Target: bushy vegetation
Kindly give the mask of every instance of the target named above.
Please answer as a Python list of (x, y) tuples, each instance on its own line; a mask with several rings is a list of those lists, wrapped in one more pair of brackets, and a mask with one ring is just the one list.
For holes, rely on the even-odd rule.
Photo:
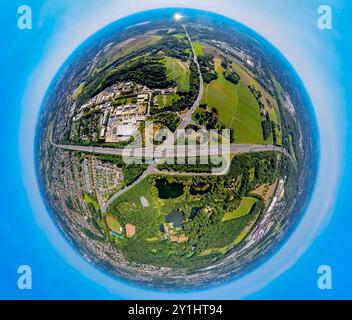
[(206, 54), (198, 57), (198, 62), (200, 66), (201, 71), (204, 82), (209, 84), (212, 81), (217, 79), (218, 77), (218, 75), (214, 68), (213, 57), (210, 55)]
[[(132, 223), (136, 226), (137, 234), (132, 238), (125, 238), (117, 245), (115, 241), (111, 242), (125, 253), (127, 259), (137, 262), (169, 267), (201, 267), (218, 258), (242, 241), (258, 219), (265, 206), (262, 200), (257, 199), (247, 214), (222, 222), (225, 213), (233, 211), (240, 206), (242, 197), (247, 197), (256, 185), (275, 182), (279, 175), (276, 154), (271, 152), (264, 153), (243, 155), (235, 157), (231, 163), (228, 174), (224, 176), (163, 176), (163, 182), (167, 188), (180, 187), (183, 191), (177, 194), (177, 198), (164, 198), (160, 201), (156, 184), (160, 179), (159, 175), (147, 177), (115, 201), (108, 210), (118, 219), (120, 224)], [(184, 214), (182, 228), (173, 232), (178, 235), (187, 235), (187, 241), (180, 243), (171, 241), (166, 234), (160, 231), (160, 225), (165, 222), (165, 216), (175, 209)], [(139, 203), (142, 196), (146, 198), (149, 204), (146, 208)], [(181, 165), (183, 171), (189, 170), (192, 165)], [(254, 167), (254, 175), (250, 178), (250, 172)]]
[(152, 117), (149, 119), (155, 123), (159, 122), (160, 123), (164, 124), (170, 131), (174, 132), (180, 122), (180, 118), (176, 115), (171, 113), (162, 113), (164, 114), (160, 114), (152, 116)]
[(223, 72), (224, 78), (229, 81), (237, 85), (238, 84), (240, 80), (240, 76), (234, 71), (231, 72), (226, 70), (226, 71)]

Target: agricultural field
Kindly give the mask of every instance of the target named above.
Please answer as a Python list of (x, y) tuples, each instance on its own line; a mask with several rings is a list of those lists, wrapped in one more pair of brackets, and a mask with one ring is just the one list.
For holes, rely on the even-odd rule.
[(162, 37), (157, 35), (141, 35), (126, 40), (122, 42), (117, 44), (109, 50), (107, 60), (108, 64), (109, 63), (116, 60), (121, 58), (133, 52), (147, 47), (156, 43), (162, 39)]
[[(257, 144), (272, 143), (272, 141), (268, 141), (264, 142), (262, 132), (260, 112), (257, 101), (246, 85), (242, 82), (236, 85), (225, 79), (223, 73), (224, 69), (221, 65), (221, 61), (215, 58), (214, 62), (216, 70), (218, 74), (218, 79), (213, 81), (209, 85), (205, 85), (203, 98), (201, 104), (208, 104), (208, 109), (214, 108), (218, 111), (220, 124), (225, 126), (227, 128), (231, 128), (234, 130), (236, 143), (252, 143)], [(199, 107), (197, 111), (198, 113), (200, 108)]]
[(231, 65), (232, 69), (238, 73), (242, 81), (246, 86), (251, 85), (261, 92), (263, 96), (261, 100), (264, 105), (264, 110), (269, 112), (271, 120), (275, 122), (279, 129), (276, 130), (277, 138), (277, 145), (282, 145), (282, 140), (281, 119), (280, 114), (277, 102), (255, 79), (253, 73), (236, 63), (234, 61)]

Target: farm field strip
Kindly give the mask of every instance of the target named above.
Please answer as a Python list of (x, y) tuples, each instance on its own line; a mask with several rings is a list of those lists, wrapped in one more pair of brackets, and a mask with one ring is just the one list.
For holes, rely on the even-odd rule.
[(224, 69), (221, 65), (221, 61), (218, 59), (214, 59), (215, 69), (218, 74), (218, 79), (205, 86), (202, 103), (207, 104), (210, 109), (214, 107), (216, 108), (219, 114), (220, 123), (226, 127), (234, 129), (235, 135), (235, 141), (238, 143), (255, 143), (257, 144), (272, 143), (272, 140), (264, 142), (262, 137), (261, 118), (257, 101), (247, 87), (242, 81), (237, 85), (234, 84), (225, 79), (223, 73)]

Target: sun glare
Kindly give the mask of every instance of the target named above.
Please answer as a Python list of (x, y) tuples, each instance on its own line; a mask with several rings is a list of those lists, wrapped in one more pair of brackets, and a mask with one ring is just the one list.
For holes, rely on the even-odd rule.
[(180, 14), (178, 13), (177, 13), (174, 15), (174, 20), (179, 21), (184, 17)]

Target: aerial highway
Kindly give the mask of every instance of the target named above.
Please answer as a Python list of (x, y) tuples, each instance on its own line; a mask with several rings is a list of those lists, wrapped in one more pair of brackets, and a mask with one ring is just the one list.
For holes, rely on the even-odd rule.
[(96, 154), (105, 154), (150, 159), (162, 159), (174, 156), (181, 157), (181, 156), (190, 157), (217, 156), (224, 156), (230, 154), (234, 155), (247, 153), (272, 151), (282, 153), (291, 158), (290, 154), (282, 147), (271, 145), (247, 144), (201, 145), (191, 144), (193, 145), (184, 145), (162, 144), (157, 146), (135, 147), (128, 147), (119, 148), (105, 147), (58, 144), (51, 141), (52, 146), (62, 149), (72, 151), (84, 152)]
[[(192, 172), (182, 173), (183, 172), (173, 173), (161, 171), (156, 168), (158, 160), (174, 157), (191, 157), (204, 156), (225, 157), (230, 155), (234, 155), (247, 153), (273, 151), (281, 153), (288, 157), (293, 161), (291, 156), (284, 148), (272, 145), (240, 144), (216, 145), (175, 145), (171, 144), (147, 147), (131, 147), (117, 148), (88, 146), (70, 145), (58, 144), (51, 141), (52, 146), (65, 150), (83, 152), (98, 154), (104, 154), (125, 156), (130, 158), (136, 157), (137, 160), (147, 159), (151, 163), (139, 178), (129, 185), (118, 191), (106, 202), (101, 205), (101, 211), (105, 212), (111, 203), (143, 179), (148, 175), (153, 174), (182, 175), (204, 175), (205, 173), (194, 173)], [(219, 171), (216, 170), (212, 173), (207, 173), (209, 175), (217, 175), (226, 174), (226, 169)]]

